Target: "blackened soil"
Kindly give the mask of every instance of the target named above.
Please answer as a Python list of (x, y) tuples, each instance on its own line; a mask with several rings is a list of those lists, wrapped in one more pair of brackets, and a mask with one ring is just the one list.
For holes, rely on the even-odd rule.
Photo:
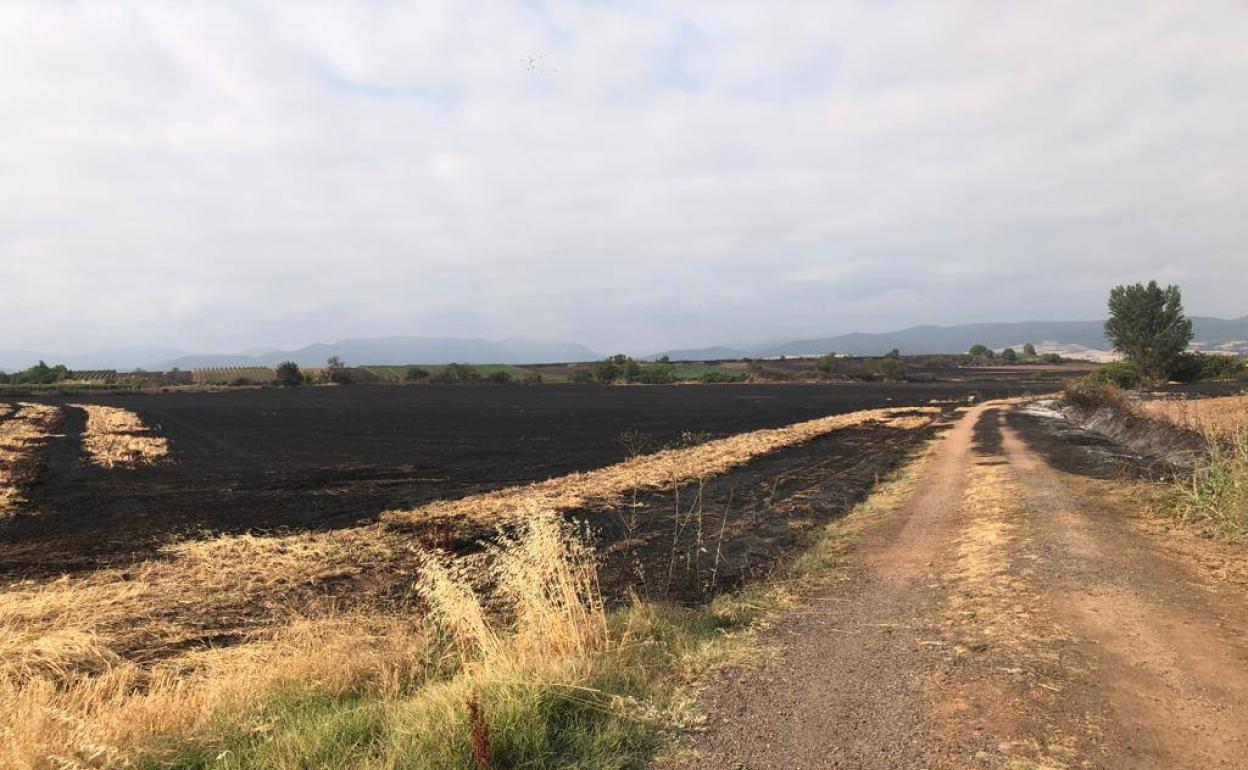
[(131, 409), (171, 442), (172, 462), (138, 470), (102, 469), (82, 462), (80, 443), (85, 420), (81, 410), (67, 408), (66, 435), (49, 443), (47, 471), (29, 491), (30, 509), (0, 524), (0, 578), (39, 576), (125, 563), (151, 555), (164, 541), (205, 531), (229, 533), (332, 529), (371, 520), (382, 511), (600, 467), (625, 459), (629, 450), (649, 451), (680, 442), (683, 434), (714, 437), (861, 409), (1012, 395), (1025, 388), (1007, 383), (837, 384), (813, 385), (750, 385), (647, 387), (365, 387), (98, 396), (73, 399)]
[(647, 598), (698, 603), (770, 571), (787, 554), (798, 552), (823, 525), (842, 516), (869, 494), (880, 478), (901, 464), (948, 422), (921, 429), (902, 430), (876, 425), (865, 425), (824, 435), (807, 443), (762, 456), (729, 473), (664, 491), (646, 494), (608, 511), (582, 513), (596, 533), (603, 560), (604, 589), (614, 599), (636, 592)]

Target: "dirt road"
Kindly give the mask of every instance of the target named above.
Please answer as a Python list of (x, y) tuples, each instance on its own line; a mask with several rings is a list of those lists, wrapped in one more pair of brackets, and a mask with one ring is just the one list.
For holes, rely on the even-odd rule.
[(1107, 491), (1113, 482), (1059, 472), (1032, 449), (1019, 421), (1003, 419), (1010, 406), (988, 404), (968, 410), (914, 470), (913, 480), (899, 503), (863, 522), (843, 575), (815, 592), (799, 611), (786, 612), (761, 634), (775, 655), (752, 667), (722, 673), (699, 689), (709, 719), (677, 766), (695, 768), (1012, 768), (1248, 768), (1248, 607), (1241, 587), (1216, 580), (1158, 537), (1141, 530)]

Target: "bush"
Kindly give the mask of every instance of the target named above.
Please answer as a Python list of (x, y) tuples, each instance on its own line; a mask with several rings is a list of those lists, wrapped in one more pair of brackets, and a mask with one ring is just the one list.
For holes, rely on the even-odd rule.
[(673, 367), (665, 364), (657, 364), (649, 366), (640, 367), (638, 372), (629, 378), (631, 382), (643, 384), (670, 384), (676, 382), (677, 378)]
[(904, 379), (906, 375), (906, 367), (902, 359), (895, 357), (886, 357), (879, 363), (879, 371), (882, 378), (888, 381), (898, 381)]
[(834, 354), (829, 353), (818, 357), (815, 363), (815, 369), (820, 372), (826, 374), (834, 372), (837, 366), (837, 361)]
[(995, 354), (990, 348), (982, 344), (975, 344), (969, 349), (968, 353), (973, 356), (981, 358), (993, 358)]
[(508, 384), (514, 381), (510, 372), (503, 370), (498, 370), (489, 373), (486, 377), (486, 381), (492, 384)]
[(275, 381), (279, 386), (286, 387), (293, 387), (301, 385), (304, 380), (303, 376), (297, 364), (292, 361), (285, 361), (278, 365), (275, 370)]
[(1094, 385), (1102, 385), (1111, 384), (1122, 389), (1136, 389), (1142, 384), (1142, 375), (1135, 365), (1125, 361), (1119, 361), (1103, 364), (1084, 378)]
[(703, 374), (699, 377), (699, 381), (705, 384), (713, 384), (743, 382), (746, 378), (746, 374), (721, 371), (711, 371)]
[(351, 384), (353, 381), (350, 372), (345, 366), (339, 356), (335, 355), (328, 358), (324, 372), (325, 378), (330, 382), (337, 384), (344, 385)]
[(1023, 346), (1023, 355), (1027, 357), (1036, 357), (1037, 353), (1035, 346), (1031, 343), (1025, 343)]
[(1054, 364), (1061, 364), (1065, 361), (1060, 354), (1054, 353), (1047, 353), (1039, 356), (1037, 359), (1043, 363)]
[(46, 385), (62, 381), (69, 378), (69, 372), (66, 366), (60, 364), (50, 367), (42, 360), (35, 365), (25, 370), (8, 375), (5, 381), (14, 384), (37, 384)]
[(480, 374), (473, 366), (457, 363), (449, 363), (429, 379), (432, 382), (446, 384), (461, 384), (478, 382), (481, 378)]
[(588, 369), (578, 368), (571, 371), (567, 376), (568, 382), (576, 384), (588, 384), (596, 381), (594, 374)]
[(1002, 351), (1001, 358), (1004, 364), (1015, 364), (1018, 360), (1018, 356), (1015, 350), (1012, 348), (1007, 347)]
[(1127, 393), (1121, 388), (1109, 381), (1088, 375), (1068, 383), (1063, 391), (1063, 401), (1077, 408), (1092, 411), (1105, 407), (1128, 413), (1135, 411), (1134, 405)]
[(1192, 382), (1210, 380), (1232, 380), (1243, 376), (1248, 368), (1243, 359), (1234, 356), (1196, 353), (1185, 353), (1179, 359), (1172, 373), (1173, 379), (1183, 382)]
[(404, 373), (404, 380), (410, 382), (419, 382), (428, 379), (430, 375), (428, 371), (420, 367), (413, 366), (407, 368)]

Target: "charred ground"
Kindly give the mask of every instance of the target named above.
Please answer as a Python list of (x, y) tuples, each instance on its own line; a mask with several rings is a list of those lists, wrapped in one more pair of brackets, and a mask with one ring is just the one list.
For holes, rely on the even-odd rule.
[(83, 463), (84, 414), (80, 409), (65, 408), (64, 436), (48, 444), (46, 470), (29, 492), (28, 510), (0, 525), (0, 575), (10, 578), (73, 572), (145, 557), (171, 538), (195, 533), (334, 529), (373, 519), (379, 512), (599, 467), (622, 460), (632, 451), (649, 451), (686, 441), (782, 425), (819, 416), (869, 408), (1003, 396), (1034, 388), (1013, 383), (931, 383), (923, 384), (760, 385), (644, 387), (369, 387), (102, 396), (73, 400), (129, 408), (170, 441), (171, 463), (120, 472)]

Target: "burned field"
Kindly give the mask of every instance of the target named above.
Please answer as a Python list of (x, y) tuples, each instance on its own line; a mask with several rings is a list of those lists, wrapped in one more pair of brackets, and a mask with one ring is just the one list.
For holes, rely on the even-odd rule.
[[(62, 410), (54, 437), (44, 438), (26, 465), (37, 464), (41, 470), (24, 489), (22, 506), (0, 526), (0, 577), (39, 577), (125, 563), (150, 556), (169, 541), (218, 534), (332, 530), (371, 521), (382, 511), (407, 508), (610, 465), (638, 453), (855, 410), (1010, 394), (1017, 386), (945, 384), (851, 385), (819, 385), (596, 388), (592, 387), (368, 387), (100, 397), (41, 402)], [(90, 407), (123, 408), (138, 416), (144, 430), (125, 434), (127, 457), (141, 457), (154, 443), (162, 459), (117, 467), (89, 461), (101, 439), (88, 425)]]
[(422, 587), (438, 548), (466, 575), (486, 575), (499, 554), (496, 533), (523, 531), (534, 521), (582, 521), (597, 552), (594, 580), (607, 604), (626, 604), (632, 595), (695, 605), (764, 572), (868, 493), (878, 480), (924, 444), (969, 397), (1009, 395), (1011, 389), (914, 384), (893, 386), (343, 388), (107, 398), (13, 405), (0, 427), (26, 461), (18, 506), (0, 525), (0, 712), (0, 735), (25, 730), (20, 756), (39, 756), (69, 740), (86, 747), (149, 747), (163, 735), (200, 729), (221, 712), (289, 682), (322, 682), (329, 672), (391, 676), (441, 649), (423, 624)]

